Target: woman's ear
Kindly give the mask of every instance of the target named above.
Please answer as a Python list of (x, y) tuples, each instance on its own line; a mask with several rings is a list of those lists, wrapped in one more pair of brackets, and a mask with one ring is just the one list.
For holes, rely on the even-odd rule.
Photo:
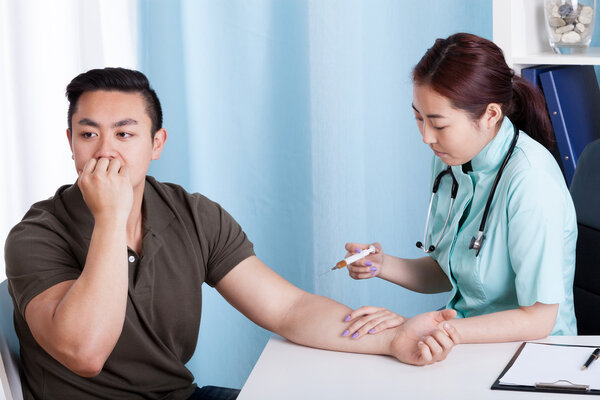
[(485, 127), (490, 130), (496, 128), (503, 117), (502, 108), (498, 103), (490, 103), (487, 107), (481, 122), (484, 123)]

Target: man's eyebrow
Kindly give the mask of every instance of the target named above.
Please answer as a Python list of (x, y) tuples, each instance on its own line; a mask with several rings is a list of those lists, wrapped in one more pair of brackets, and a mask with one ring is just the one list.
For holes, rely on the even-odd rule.
[(136, 120), (129, 118), (115, 122), (112, 126), (113, 128), (125, 126), (130, 125), (137, 125), (138, 123)]
[[(448, 117), (438, 114), (429, 114), (425, 116), (428, 118), (446, 118)], [(415, 104), (411, 104), (411, 105), (415, 112), (419, 113), (420, 115), (420, 111), (413, 105)]]
[(78, 124), (81, 125), (95, 127), (99, 127), (99, 124), (96, 122), (87, 118), (84, 118), (80, 120), (79, 119)]
[[(138, 123), (137, 121), (131, 118), (127, 118), (116, 122), (112, 125), (112, 128), (115, 128), (130, 125), (137, 125)], [(88, 118), (84, 118), (78, 121), (79, 126), (80, 125), (89, 126), (98, 128), (100, 125), (96, 122)]]

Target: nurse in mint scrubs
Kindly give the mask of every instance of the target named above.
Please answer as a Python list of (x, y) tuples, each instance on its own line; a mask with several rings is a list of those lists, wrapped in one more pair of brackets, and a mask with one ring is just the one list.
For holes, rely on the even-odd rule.
[[(433, 190), (424, 241), (416, 244), (427, 253), (420, 259), (407, 259), (386, 254), (376, 242), (377, 252), (349, 266), (349, 275), (355, 279), (381, 278), (421, 293), (450, 292), (448, 307), (457, 310), (458, 318), (451, 322), (463, 343), (531, 340), (551, 335), (577, 335), (572, 293), (577, 232), (574, 207), (561, 170), (548, 150), (552, 146), (553, 134), (542, 94), (509, 68), (500, 49), (490, 41), (470, 34), (460, 33), (436, 41), (413, 70), (413, 111), (423, 141), (433, 152), (431, 183)], [(346, 317), (353, 322), (345, 335), (357, 338), (399, 325), (405, 318), (386, 309), (375, 307), (361, 307)], [(347, 243), (346, 250), (351, 253), (367, 248), (369, 244)]]

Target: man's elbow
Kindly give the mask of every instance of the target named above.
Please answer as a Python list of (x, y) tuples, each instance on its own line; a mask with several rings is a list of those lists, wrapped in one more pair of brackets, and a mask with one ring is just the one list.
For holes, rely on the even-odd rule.
[(63, 353), (63, 355), (55, 358), (63, 365), (77, 375), (87, 378), (91, 378), (97, 376), (101, 372), (108, 357), (109, 356), (93, 349), (86, 350), (82, 349), (68, 354)]

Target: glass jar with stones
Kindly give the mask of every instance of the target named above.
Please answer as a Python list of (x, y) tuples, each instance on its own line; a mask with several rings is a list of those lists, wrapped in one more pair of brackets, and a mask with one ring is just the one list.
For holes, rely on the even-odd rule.
[(545, 0), (544, 5), (545, 20), (550, 44), (555, 53), (562, 54), (568, 54), (574, 52), (580, 52), (588, 47), (591, 40), (594, 27), (596, 8), (596, 0)]

